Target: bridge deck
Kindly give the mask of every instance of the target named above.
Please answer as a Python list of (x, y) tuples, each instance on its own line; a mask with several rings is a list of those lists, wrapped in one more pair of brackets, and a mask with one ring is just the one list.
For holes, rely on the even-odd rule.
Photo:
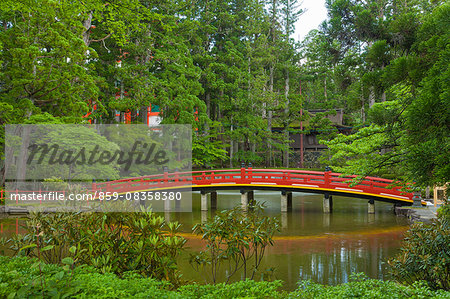
[(170, 189), (187, 190), (200, 190), (211, 191), (229, 189), (260, 190), (275, 190), (318, 193), (365, 198), (406, 205), (411, 205), (413, 201), (413, 193), (402, 191), (400, 186), (391, 180), (374, 177), (366, 177), (353, 187), (350, 180), (356, 176), (342, 177), (341, 173), (297, 170), (263, 169), (242, 168), (240, 169), (182, 172), (167, 173), (119, 180), (93, 184), (92, 188), (94, 191), (115, 192), (119, 193), (144, 191), (149, 190), (166, 190)]

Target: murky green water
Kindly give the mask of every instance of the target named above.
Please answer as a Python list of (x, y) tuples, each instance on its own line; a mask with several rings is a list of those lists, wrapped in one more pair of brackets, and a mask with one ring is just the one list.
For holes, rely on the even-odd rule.
[[(283, 226), (282, 230), (275, 238), (275, 245), (268, 248), (260, 269), (274, 268), (273, 277), (285, 281), (285, 289), (294, 289), (300, 279), (308, 279), (325, 284), (335, 284), (347, 282), (352, 272), (365, 272), (370, 278), (389, 279), (386, 261), (397, 253), (404, 233), (408, 227), (405, 219), (396, 217), (392, 210), (392, 204), (376, 202), (376, 215), (367, 215), (367, 200), (342, 197), (333, 197), (333, 214), (322, 214), (322, 195), (293, 193), (293, 210), (284, 214), (280, 213), (280, 192), (255, 191), (255, 200), (265, 202), (267, 214), (279, 218)], [(213, 215), (212, 211), (200, 212), (200, 194), (193, 194), (193, 213), (163, 213), (167, 220), (176, 220), (183, 224), (182, 228), (184, 235), (188, 240), (186, 253), (180, 258), (180, 267), (185, 279), (201, 282), (209, 281), (207, 272), (195, 272), (188, 262), (189, 253), (204, 249), (204, 243), (197, 237), (190, 234), (192, 226)], [(236, 191), (218, 191), (218, 210), (228, 209), (240, 204), (240, 194)], [(14, 234), (16, 220), (12, 217), (5, 219), (0, 219), (3, 231), (2, 236)], [(256, 279), (260, 279), (263, 274), (259, 272)], [(236, 279), (241, 278), (237, 274)]]

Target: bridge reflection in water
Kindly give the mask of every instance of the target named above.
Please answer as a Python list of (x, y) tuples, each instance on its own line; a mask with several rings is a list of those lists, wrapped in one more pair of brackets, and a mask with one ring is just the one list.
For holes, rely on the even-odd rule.
[[(377, 204), (375, 214), (367, 214), (367, 202), (346, 197), (335, 197), (333, 213), (322, 213), (321, 195), (294, 193), (292, 211), (280, 214), (279, 194), (277, 192), (255, 191), (255, 200), (264, 203), (266, 207), (265, 211), (267, 215), (279, 218), (284, 224), (281, 232), (275, 236), (273, 246), (268, 248), (260, 269), (258, 280), (262, 276), (265, 269), (274, 268), (274, 278), (285, 280), (285, 289), (291, 290), (296, 288), (298, 280), (305, 280), (310, 279), (316, 282), (326, 284), (335, 284), (348, 282), (352, 272), (363, 272), (372, 278), (388, 279), (389, 275), (386, 261), (398, 253), (403, 234), (408, 227), (406, 219), (395, 216), (392, 210), (392, 204), (382, 203)], [(192, 235), (190, 230), (193, 225), (215, 215), (215, 210), (200, 211), (201, 201), (201, 194), (194, 194), (193, 201), (193, 213), (164, 213), (172, 219), (183, 224), (184, 235), (188, 240), (188, 252), (180, 261), (182, 271), (185, 278), (203, 282), (206, 274), (193, 271), (187, 260), (189, 252), (195, 252), (203, 249), (205, 245), (199, 236)], [(217, 210), (229, 209), (240, 204), (240, 191), (218, 191), (219, 198)], [(352, 206), (348, 205), (351, 200)]]

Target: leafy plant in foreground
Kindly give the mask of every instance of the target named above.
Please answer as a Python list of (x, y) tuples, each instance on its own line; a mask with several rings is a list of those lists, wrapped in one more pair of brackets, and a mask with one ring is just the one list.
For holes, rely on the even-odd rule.
[(228, 283), (231, 277), (239, 271), (242, 271), (244, 281), (247, 278), (253, 279), (259, 267), (265, 252), (266, 247), (273, 244), (273, 236), (279, 229), (279, 221), (275, 218), (263, 215), (263, 207), (258, 204), (253, 204), (247, 212), (242, 211), (239, 206), (231, 210), (219, 212), (215, 217), (202, 224), (197, 224), (193, 229), (194, 233), (202, 235), (202, 239), (206, 241), (206, 250), (202, 251), (196, 255), (192, 255), (190, 262), (197, 271), (209, 267), (208, 271), (211, 275), (212, 282), (217, 283), (218, 275), (222, 265), (226, 271), (226, 283)]
[(373, 279), (369, 279), (362, 273), (352, 274), (348, 283), (331, 286), (318, 284), (311, 281), (301, 281), (298, 288), (293, 292), (289, 293), (288, 298), (321, 299), (338, 298), (425, 298), (450, 298), (450, 293), (442, 290), (434, 291), (430, 289), (427, 285), (422, 282), (417, 282), (409, 286), (402, 285), (393, 281), (385, 281)]
[[(11, 249), (15, 250), (17, 254), (22, 254), (32, 257), (38, 257), (47, 263), (62, 264), (67, 257), (72, 256), (78, 265), (82, 264), (94, 266), (103, 273), (112, 272), (121, 275), (129, 270), (143, 275), (172, 282), (176, 285), (180, 283), (181, 277), (177, 269), (176, 260), (185, 243), (185, 239), (177, 235), (180, 225), (176, 222), (166, 223), (163, 217), (154, 215), (150, 210), (145, 210), (139, 213), (58, 213), (50, 214), (38, 213), (32, 214), (24, 226), (28, 233), (24, 235), (20, 235), (8, 240)], [(47, 249), (43, 252), (37, 251), (38, 246)], [(69, 251), (71, 247), (75, 248), (73, 255)]]
[(401, 283), (410, 284), (420, 280), (426, 281), (429, 286), (434, 289), (439, 289), (450, 290), (450, 212), (450, 204), (445, 204), (441, 208), (437, 218), (430, 224), (425, 224), (421, 223), (413, 224), (406, 234), (401, 253), (389, 261), (392, 275)]

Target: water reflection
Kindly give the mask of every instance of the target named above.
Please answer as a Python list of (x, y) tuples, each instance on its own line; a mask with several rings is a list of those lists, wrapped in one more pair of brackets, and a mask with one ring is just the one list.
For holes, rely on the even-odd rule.
[[(348, 281), (352, 272), (365, 272), (369, 277), (383, 279), (389, 277), (385, 261), (397, 253), (404, 232), (407, 228), (406, 220), (395, 216), (392, 211), (392, 205), (376, 202), (376, 214), (367, 214), (367, 200), (363, 200), (333, 196), (333, 213), (325, 215), (322, 211), (322, 195), (294, 193), (292, 211), (280, 213), (280, 192), (261, 192), (255, 191), (255, 200), (265, 203), (266, 209), (265, 213), (280, 219), (282, 230), (275, 238), (274, 246), (268, 248), (260, 269), (275, 268), (274, 278), (285, 281), (285, 288), (290, 290), (295, 288), (299, 279), (307, 279), (326, 284), (336, 284)], [(186, 245), (187, 249), (180, 259), (180, 267), (185, 279), (201, 282), (207, 281), (207, 274), (194, 272), (188, 261), (189, 254), (204, 249), (205, 245), (198, 236), (192, 235), (192, 228), (195, 224), (205, 222), (210, 217), (214, 217), (215, 211), (200, 211), (200, 194), (193, 194), (193, 213), (177, 213), (173, 212), (159, 213), (169, 221), (181, 222), (183, 234), (188, 240)], [(240, 204), (240, 193), (231, 191), (218, 192), (217, 210), (229, 209)], [(16, 218), (0, 219), (2, 236), (10, 236), (16, 233)], [(263, 277), (262, 270), (257, 277)]]
[[(260, 192), (256, 191), (255, 200), (266, 203), (266, 214), (280, 218), (282, 230), (275, 238), (275, 243), (273, 247), (268, 248), (260, 269), (275, 268), (274, 278), (285, 280), (285, 289), (294, 289), (299, 279), (310, 279), (317, 282), (327, 284), (335, 284), (347, 282), (352, 273), (365, 272), (370, 278), (388, 278), (388, 273), (385, 261), (397, 253), (404, 232), (407, 228), (406, 220), (395, 216), (392, 210), (392, 205), (376, 202), (376, 214), (367, 214), (367, 200), (360, 200), (352, 198), (333, 197), (333, 213), (325, 215), (322, 211), (322, 195), (294, 193), (292, 211), (280, 213), (280, 192)], [(176, 215), (178, 221), (184, 224), (184, 230), (188, 239), (188, 252), (196, 252), (205, 248), (199, 237), (189, 234), (192, 225), (215, 215), (213, 210), (200, 212), (197, 196), (193, 196), (193, 213)], [(240, 192), (226, 191), (218, 194), (218, 210), (233, 208), (240, 203)], [(206, 274), (194, 272), (185, 258), (181, 263), (185, 278), (200, 281), (204, 280)]]

